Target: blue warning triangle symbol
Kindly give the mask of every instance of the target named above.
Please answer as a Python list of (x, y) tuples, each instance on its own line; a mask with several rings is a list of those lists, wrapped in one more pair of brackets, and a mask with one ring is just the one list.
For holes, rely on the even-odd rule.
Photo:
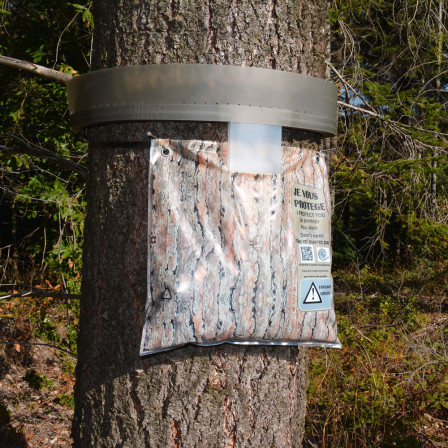
[(316, 286), (314, 282), (312, 282), (312, 283), (309, 290), (304, 299), (303, 304), (307, 304), (322, 303), (322, 300), (317, 287)]

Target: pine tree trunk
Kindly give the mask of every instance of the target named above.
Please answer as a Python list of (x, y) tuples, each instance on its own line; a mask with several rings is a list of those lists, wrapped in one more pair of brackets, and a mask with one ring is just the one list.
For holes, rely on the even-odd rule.
[[(99, 126), (89, 130), (88, 214), (85, 233), (84, 266), (73, 436), (77, 447), (301, 447), (303, 438), (307, 381), (307, 352), (303, 349), (280, 347), (247, 347), (223, 345), (212, 348), (188, 347), (140, 359), (139, 350), (147, 288), (149, 133), (159, 138), (226, 141), (227, 125), (212, 123), (139, 122)], [(283, 70), (324, 77), (328, 33), (326, 2), (321, 0), (288, 1), (184, 0), (121, 0), (113, 3), (95, 0), (94, 69), (149, 63), (199, 63), (245, 65)], [(284, 131), (283, 138), (286, 145), (294, 140), (317, 142), (319, 136), (297, 131)]]

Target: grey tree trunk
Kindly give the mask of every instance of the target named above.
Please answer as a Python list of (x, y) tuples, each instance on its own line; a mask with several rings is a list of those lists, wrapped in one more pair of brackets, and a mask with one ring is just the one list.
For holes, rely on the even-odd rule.
[[(304, 349), (277, 347), (247, 347), (223, 345), (212, 348), (188, 347), (140, 359), (139, 350), (147, 288), (149, 132), (159, 138), (226, 141), (227, 125), (212, 123), (139, 122), (106, 125), (89, 129), (89, 147), (88, 212), (85, 231), (84, 266), (73, 436), (75, 447), (300, 447), (303, 439), (307, 382), (307, 354)], [(175, 0), (118, 0), (112, 4), (103, 0), (94, 0), (95, 31), (93, 69), (151, 63), (203, 63), (257, 66), (325, 77), (328, 34), (326, 2), (322, 0), (257, 0), (211, 0), (197, 1)], [(283, 139), (286, 145), (296, 141), (319, 143), (319, 136), (297, 131), (284, 131)]]

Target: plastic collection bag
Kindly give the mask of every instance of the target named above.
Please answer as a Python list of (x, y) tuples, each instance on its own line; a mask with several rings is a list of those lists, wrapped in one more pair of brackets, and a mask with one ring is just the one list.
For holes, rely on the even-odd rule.
[(227, 144), (199, 141), (154, 140), (151, 148), (149, 209), (148, 292), (146, 315), (141, 344), (141, 356), (189, 344), (212, 345), (226, 342), (237, 344), (297, 345), (340, 347), (333, 304), (333, 284), (331, 275), (330, 196), (325, 159), (318, 152), (303, 148), (282, 147), (281, 174), (264, 175), (230, 172), (227, 166)]

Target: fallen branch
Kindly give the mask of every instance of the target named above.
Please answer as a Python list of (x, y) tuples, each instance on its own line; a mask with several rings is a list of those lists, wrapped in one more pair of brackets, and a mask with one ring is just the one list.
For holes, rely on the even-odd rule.
[(9, 57), (0, 55), (0, 65), (3, 65), (18, 69), (27, 71), (54, 81), (60, 82), (64, 84), (73, 77), (69, 74), (61, 72), (42, 66), (30, 62)]
[(18, 345), (39, 346), (45, 346), (56, 349), (63, 352), (68, 354), (76, 358), (77, 358), (77, 354), (74, 353), (59, 346), (54, 344), (42, 343), (37, 343), (18, 341), (0, 341), (0, 344), (10, 345), (14, 345), (18, 344)]
[(55, 155), (49, 151), (36, 148), (29, 145), (25, 148), (13, 148), (0, 145), (0, 152), (10, 155), (19, 154), (24, 154), (48, 160), (51, 163), (53, 163), (61, 167), (78, 173), (85, 181), (87, 178), (87, 170), (82, 166), (77, 163), (71, 161), (67, 159), (62, 158)]
[(7, 295), (3, 296), (0, 296), (0, 300), (7, 300), (15, 298), (30, 297), (40, 297), (44, 298), (46, 297), (59, 298), (68, 300), (73, 299), (77, 300), (81, 299), (81, 295), (77, 294), (62, 293), (58, 292), (42, 290), (38, 289), (34, 289), (26, 292), (20, 292)]

